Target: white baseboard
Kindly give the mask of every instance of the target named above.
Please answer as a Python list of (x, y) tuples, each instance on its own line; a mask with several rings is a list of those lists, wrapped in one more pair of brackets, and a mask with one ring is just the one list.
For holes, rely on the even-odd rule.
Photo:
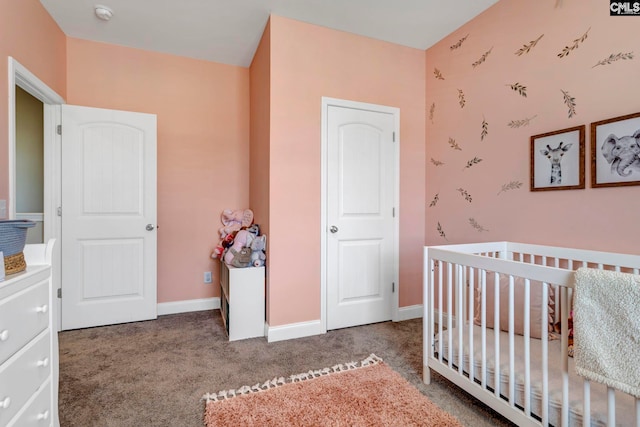
[(174, 314), (198, 311), (211, 310), (220, 308), (220, 297), (215, 297), (213, 298), (208, 298), (188, 300), (163, 303), (157, 303), (157, 313), (159, 316), (164, 315)]
[(315, 321), (305, 322), (272, 327), (265, 323), (265, 334), (268, 342), (273, 342), (299, 338), (316, 335), (325, 334), (326, 330), (322, 327), (320, 319)]
[[(320, 319), (314, 321), (304, 322), (272, 327), (265, 323), (265, 336), (269, 342), (274, 342), (323, 334), (327, 331), (322, 327)], [(157, 312), (158, 316), (191, 312), (209, 310), (220, 309), (220, 297), (177, 301), (157, 304)], [(415, 305), (413, 306), (403, 307), (398, 310), (398, 317), (397, 321), (403, 321), (422, 317), (423, 313), (423, 305)]]
[(401, 321), (414, 319), (423, 317), (423, 305), (412, 305), (414, 306), (400, 307), (398, 311), (398, 317), (396, 321)]

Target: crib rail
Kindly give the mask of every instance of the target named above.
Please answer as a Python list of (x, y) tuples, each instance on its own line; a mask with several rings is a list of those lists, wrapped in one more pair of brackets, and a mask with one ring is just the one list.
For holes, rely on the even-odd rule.
[[(640, 257), (506, 242), (424, 247), (424, 383), (430, 383), (430, 370), (437, 372), (520, 426), (560, 426), (583, 425), (583, 420), (590, 420), (589, 425), (640, 427), (640, 400), (597, 384), (570, 375), (572, 368), (568, 350), (570, 302), (573, 288), (574, 270), (580, 267), (588, 267), (638, 273)], [(542, 301), (538, 311), (532, 314), (537, 301)], [(606, 401), (606, 409), (602, 415), (602, 403)], [(560, 331), (550, 330), (556, 323)]]

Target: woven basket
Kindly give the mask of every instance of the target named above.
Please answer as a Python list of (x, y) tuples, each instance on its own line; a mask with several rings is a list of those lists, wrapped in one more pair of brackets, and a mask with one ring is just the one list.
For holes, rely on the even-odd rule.
[(0, 252), (4, 254), (5, 274), (13, 274), (26, 270), (26, 265), (23, 254), (23, 250), (26, 242), (26, 236), (28, 229), (36, 225), (35, 221), (25, 220), (4, 220), (0, 222)]

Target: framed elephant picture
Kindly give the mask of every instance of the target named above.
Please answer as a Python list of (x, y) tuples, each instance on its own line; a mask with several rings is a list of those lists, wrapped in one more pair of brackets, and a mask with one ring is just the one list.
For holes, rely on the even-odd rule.
[(636, 113), (591, 123), (591, 174), (592, 188), (604, 187), (640, 185), (640, 113)]
[(579, 126), (531, 136), (531, 161), (530, 191), (537, 191), (585, 189), (585, 125)]

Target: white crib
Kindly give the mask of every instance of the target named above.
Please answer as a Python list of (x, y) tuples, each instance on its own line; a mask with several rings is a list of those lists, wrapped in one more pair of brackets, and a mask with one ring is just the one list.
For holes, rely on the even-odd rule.
[[(619, 426), (640, 427), (640, 399), (583, 379), (574, 373), (573, 360), (568, 354), (568, 320), (575, 270), (581, 267), (596, 268), (640, 274), (640, 256), (506, 242), (483, 243), (424, 247), (424, 383), (430, 384), (432, 370), (440, 374), (519, 426)], [(560, 333), (553, 333), (548, 322), (561, 324)], [(514, 289), (519, 287), (524, 289), (519, 300)], [(531, 313), (539, 308), (540, 314), (536, 319)], [(489, 310), (491, 304), (502, 309)]]

